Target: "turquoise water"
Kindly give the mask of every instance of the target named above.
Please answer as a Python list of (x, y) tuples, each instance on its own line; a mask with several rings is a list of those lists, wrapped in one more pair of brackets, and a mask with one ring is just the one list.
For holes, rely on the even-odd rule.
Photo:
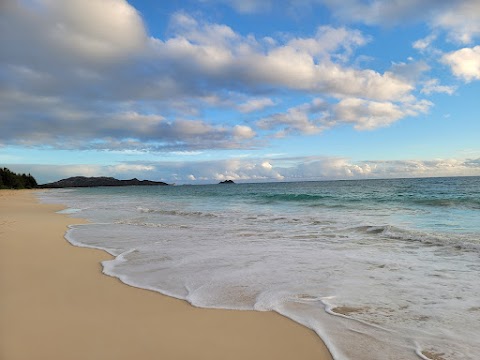
[(44, 201), (62, 203), (75, 213), (90, 220), (91, 224), (72, 227), (67, 236), (73, 244), (104, 249), (116, 256), (115, 260), (103, 262), (104, 272), (134, 286), (150, 289), (188, 301), (196, 306), (236, 309), (274, 310), (316, 331), (324, 340), (336, 359), (417, 359), (423, 357), (422, 351), (439, 354), (445, 359), (480, 359), (480, 177), (448, 178), (218, 185), (154, 187), (100, 188), (48, 191), (40, 195)]

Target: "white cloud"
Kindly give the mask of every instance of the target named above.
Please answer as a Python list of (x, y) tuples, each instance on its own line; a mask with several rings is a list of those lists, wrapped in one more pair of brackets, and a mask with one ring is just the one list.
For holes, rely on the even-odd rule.
[(265, 161), (261, 163), (261, 167), (269, 171), (272, 170), (273, 166), (267, 161)]
[(357, 98), (347, 98), (340, 101), (335, 107), (335, 118), (339, 119), (342, 122), (354, 123), (356, 128), (361, 130), (372, 129), (388, 125), (402, 118), (405, 114), (398, 106), (390, 102), (372, 102)]
[(275, 103), (272, 99), (268, 98), (253, 98), (239, 105), (238, 106), (238, 110), (243, 113), (249, 113), (262, 110), (266, 108), (267, 107), (273, 106), (276, 104)]
[(239, 139), (250, 139), (254, 137), (256, 135), (252, 128), (248, 126), (242, 125), (236, 125), (233, 129), (233, 137)]
[[(7, 92), (0, 90), (0, 106), (2, 110), (2, 132), (0, 132), (0, 144), (18, 144), (30, 146), (40, 146), (47, 144), (53, 147), (67, 149), (98, 149), (121, 150), (158, 150), (177, 151), (186, 150), (190, 151), (209, 148), (238, 148), (251, 146), (256, 134), (251, 128), (239, 126), (213, 125), (203, 120), (185, 119), (169, 120), (160, 115), (152, 114), (142, 114), (135, 111), (109, 112), (112, 110), (94, 105), (90, 108), (62, 102), (60, 98), (52, 97), (39, 97), (21, 93)], [(18, 126), (17, 116), (21, 118), (23, 126)], [(41, 114), (41, 122), (36, 114)]]
[[(388, 178), (421, 177), (450, 176), (476, 176), (480, 175), (480, 159), (448, 159), (426, 160), (401, 160), (379, 161), (378, 160), (354, 162), (345, 158), (321, 157), (302, 158), (295, 159), (295, 163), (286, 167), (278, 167), (275, 169), (285, 176), (285, 180), (317, 180), (340, 179)], [(288, 158), (283, 160), (292, 163)]]
[(218, 170), (214, 174), (214, 179), (220, 181), (231, 179), (231, 180), (258, 181), (266, 181), (283, 180), (285, 177), (273, 169), (273, 166), (268, 166), (266, 161), (260, 162), (255, 162), (255, 160), (235, 159), (231, 159), (217, 164), (213, 163), (210, 165), (216, 166), (220, 165)]
[(308, 134), (314, 134), (319, 132), (326, 128), (324, 120), (327, 114), (321, 112), (327, 112), (329, 106), (326, 102), (319, 98), (315, 98), (311, 103), (307, 103), (287, 109), (285, 112), (277, 113), (261, 119), (257, 122), (257, 126), (266, 130), (281, 128), (280, 132), (277, 133), (277, 137), (281, 137), (289, 133), (293, 133), (298, 132)]
[(480, 173), (480, 159), (437, 159), (435, 160), (408, 160), (386, 161), (376, 161), (370, 162), (376, 166), (375, 177), (383, 177), (387, 178), (402, 177), (419, 177), (442, 176), (478, 176)]
[(130, 129), (132, 132), (132, 134), (137, 132), (140, 133), (148, 134), (166, 119), (162, 116), (153, 114), (149, 115), (144, 114), (140, 114), (134, 111), (116, 114), (114, 117), (114, 121), (110, 122), (112, 128), (121, 128)]
[(456, 87), (454, 86), (440, 85), (438, 79), (429, 79), (423, 83), (423, 87), (420, 92), (429, 95), (435, 93), (444, 93), (450, 95), (451, 95), (456, 91)]
[(67, 1), (57, 0), (49, 0), (48, 3), (54, 22), (49, 34), (56, 43), (66, 47), (73, 52), (97, 58), (118, 57), (127, 54), (132, 54), (142, 49), (146, 36), (142, 19), (135, 9), (123, 0), (115, 0), (91, 1), (87, 3), (83, 0), (71, 0)]
[(480, 36), (480, 2), (477, 0), (461, 0), (459, 1), (452, 1), (450, 6), (444, 11), (439, 12), (433, 21), (433, 26), (442, 28), (448, 31), (450, 38), (461, 43), (466, 44), (471, 43), (475, 37)]
[[(424, 21), (429, 24), (432, 30), (439, 30), (446, 31), (450, 40), (466, 44), (472, 42), (474, 38), (480, 36), (480, 2), (476, 0), (421, 0), (405, 0), (401, 1), (381, 0), (366, 1), (360, 0), (346, 0), (342, 1), (332, 0), (306, 0), (310, 3), (322, 3), (326, 5), (339, 17), (345, 20), (365, 23), (371, 25), (384, 25), (389, 26), (413, 22)], [(424, 50), (430, 46), (436, 35), (432, 34), (414, 43), (414, 47), (420, 50)], [(297, 1), (291, 0), (292, 3)]]
[(427, 49), (431, 46), (432, 42), (436, 40), (437, 39), (437, 35), (435, 34), (431, 34), (427, 36), (414, 42), (412, 45), (412, 47), (418, 50), (423, 51)]
[(423, 100), (412, 103), (407, 102), (400, 105), (389, 102), (380, 102), (372, 101), (356, 98), (347, 98), (340, 101), (334, 108), (334, 116), (337, 121), (341, 122), (354, 123), (354, 127), (359, 130), (371, 130), (380, 127), (387, 126), (406, 116), (415, 116), (421, 113), (426, 113), (433, 104), (429, 101)]
[(269, 130), (281, 128), (277, 135), (280, 137), (290, 133), (294, 133), (298, 132), (306, 134), (314, 134), (340, 124), (353, 124), (357, 130), (370, 130), (387, 126), (408, 116), (416, 116), (422, 113), (427, 113), (432, 105), (434, 104), (427, 100), (417, 100), (414, 98), (406, 99), (406, 101), (396, 103), (387, 101), (376, 101), (353, 97), (345, 97), (338, 102), (333, 104), (316, 97), (312, 102), (287, 109), (284, 113), (277, 113), (265, 118), (260, 119), (257, 124), (260, 128)]
[[(19, 64), (27, 60), (43, 67), (50, 63), (61, 64), (65, 61), (70, 61), (76, 64), (91, 64), (109, 62), (141, 51), (145, 45), (147, 38), (142, 19), (135, 9), (124, 0), (87, 1), (81, 0), (46, 0), (31, 2), (16, 2), (12, 0), (7, 0), (2, 9), (3, 15), (0, 24), (0, 41), (3, 49), (1, 58), (20, 59)], [(35, 59), (27, 59), (31, 53), (36, 53)]]
[(303, 163), (299, 164), (292, 168), (286, 169), (287, 173), (292, 176), (294, 180), (337, 179), (359, 178), (371, 176), (372, 168), (369, 164), (353, 164), (346, 159), (340, 158), (320, 157), (318, 158), (305, 159)]
[[(405, 0), (401, 1), (383, 0), (374, 0), (370, 1), (358, 0), (276, 0), (275, 5), (287, 10), (298, 9), (308, 9), (317, 6), (326, 5), (335, 15), (343, 20), (351, 22), (359, 22), (371, 25), (383, 25), (388, 26), (423, 21), (427, 22), (432, 29), (438, 29), (446, 31), (452, 40), (463, 43), (471, 43), (475, 37), (480, 36), (480, 2), (476, 0)], [(246, 1), (238, 0), (204, 0), (211, 2), (221, 2), (229, 5), (237, 11), (245, 13), (272, 11), (272, 0), (257, 1), (251, 0)], [(419, 49), (426, 49), (434, 39), (436, 35), (431, 35), (417, 41), (413, 47)]]
[[(304, 52), (313, 57), (323, 56), (326, 57), (330, 57), (332, 53), (336, 55), (333, 56), (342, 60), (347, 60), (354, 48), (365, 45), (370, 40), (357, 30), (350, 30), (344, 27), (334, 28), (330, 26), (320, 26), (317, 31), (314, 37), (310, 38), (295, 38), (289, 41), (286, 45), (298, 51)], [(336, 52), (341, 49), (344, 50), (344, 54), (337, 54)]]
[[(207, 182), (212, 182), (228, 180), (243, 181), (276, 181), (284, 179), (283, 175), (276, 171), (272, 165), (267, 160), (251, 159), (233, 158), (226, 160), (208, 161), (177, 164), (176, 169), (178, 172), (178, 181), (184, 181), (192, 180), (191, 175), (198, 181)], [(164, 163), (158, 166), (168, 168), (168, 164)], [(182, 174), (191, 173), (187, 176)]]
[(108, 170), (109, 173), (121, 174), (122, 173), (132, 173), (150, 171), (154, 171), (155, 167), (151, 165), (131, 164), (117, 164), (119, 165), (114, 165), (109, 167)]
[[(148, 37), (141, 16), (125, 0), (97, 2), (46, 0), (35, 2), (42, 11), (32, 8), (34, 2), (14, 2), (9, 0), (0, 15), (0, 30), (0, 76), (4, 82), (0, 95), (0, 104), (5, 118), (0, 136), (0, 143), (38, 145), (46, 143), (59, 148), (127, 149), (181, 151), (204, 149), (251, 148), (253, 143), (262, 133), (248, 126), (231, 124), (219, 125), (207, 117), (206, 107), (228, 108), (251, 114), (280, 104), (275, 95), (293, 91), (316, 99), (312, 103), (292, 107), (284, 111), (274, 109), (272, 114), (256, 122), (261, 129), (275, 130), (277, 136), (298, 133), (314, 134), (339, 123), (353, 124), (357, 129), (372, 129), (390, 124), (407, 116), (414, 116), (427, 111), (432, 104), (424, 100), (417, 100), (413, 94), (421, 76), (429, 67), (423, 62), (394, 64), (389, 70), (382, 72), (349, 65), (355, 49), (366, 44), (370, 39), (359, 31), (343, 27), (320, 26), (312, 36), (279, 35), (275, 38), (256, 38), (252, 34), (244, 35), (225, 25), (206, 22), (183, 12), (173, 14), (166, 39)], [(457, 75), (469, 80), (478, 78), (478, 67), (468, 65), (462, 53), (454, 52), (443, 57)], [(411, 11), (412, 1), (392, 4), (378, 0), (376, 5), (392, 16), (396, 14), (392, 9)], [(425, 94), (452, 91), (449, 87), (428, 81), (421, 90)], [(245, 12), (267, 10), (258, 2), (244, 2)], [(371, 14), (371, 8), (351, 0), (352, 8)], [(26, 126), (15, 126), (19, 120)], [(333, 7), (333, 2), (322, 0)], [(238, 2), (231, 6), (244, 6)]]
[[(1, 143), (40, 145), (48, 142), (51, 146), (63, 148), (127, 149), (189, 151), (208, 148), (250, 148), (257, 134), (247, 126), (213, 125), (208, 118), (202, 118), (204, 106), (232, 107), (243, 113), (253, 113), (277, 104), (269, 97), (259, 97), (251, 94), (299, 91), (324, 96), (334, 102), (344, 98), (361, 98), (378, 102), (399, 102), (412, 97), (415, 83), (392, 70), (382, 73), (367, 69), (363, 70), (345, 65), (355, 49), (369, 40), (358, 31), (345, 28), (319, 27), (313, 37), (281, 37), (272, 41), (257, 40), (253, 35), (241, 35), (226, 25), (204, 22), (182, 12), (172, 15), (168, 39), (148, 38), (140, 15), (125, 0), (97, 2), (45, 0), (37, 3), (41, 10), (31, 8), (33, 3), (9, 1), (0, 15), (0, 27), (9, 27), (0, 31), (1, 61), (0, 75), (4, 80), (0, 101), (5, 119), (0, 136)], [(273, 123), (283, 123), (288, 132), (295, 131), (315, 133), (323, 129), (322, 117), (312, 111), (305, 117), (305, 109), (291, 109), (285, 114), (279, 114)], [(25, 125), (21, 128), (15, 125), (19, 120)], [(239, 106), (233, 99), (243, 99)], [(267, 121), (259, 124), (270, 128)]]
[(58, 165), (6, 164), (10, 169), (17, 172), (31, 173), (41, 183), (51, 182), (71, 176), (111, 176), (121, 179), (137, 178), (164, 181), (168, 183), (212, 183), (229, 179), (242, 182), (295, 181), (349, 179), (383, 178), (422, 177), (447, 176), (480, 176), (480, 158), (463, 159), (449, 158), (445, 159), (423, 160), (412, 159), (408, 160), (386, 160), (354, 161), (346, 158), (317, 156), (317, 157), (278, 158), (274, 159), (247, 159), (237, 158), (225, 160), (173, 162), (128, 163), (102, 166), (98, 165)]
[(270, 45), (266, 46), (252, 36), (241, 36), (225, 25), (201, 23), (193, 19), (189, 21), (185, 21), (186, 14), (181, 14), (182, 23), (188, 23), (188, 26), (175, 27), (177, 34), (164, 42), (158, 39), (153, 41), (153, 46), (157, 59), (167, 62), (176, 68), (183, 78), (201, 78), (208, 77), (212, 83), (221, 86), (228, 86), (232, 84), (253, 89), (262, 88), (283, 88), (321, 93), (332, 93), (338, 96), (349, 95), (360, 95), (376, 99), (392, 99), (407, 95), (413, 88), (410, 84), (403, 81), (390, 72), (382, 74), (371, 70), (362, 70), (345, 67), (331, 60), (340, 58), (347, 59), (353, 48), (364, 44), (367, 40), (359, 31), (342, 28), (320, 27), (313, 38), (292, 38), (283, 44)]
[(475, 80), (480, 80), (480, 45), (470, 48), (465, 48), (445, 54), (442, 59), (442, 61), (450, 66), (452, 71), (454, 75), (463, 79), (468, 82)]

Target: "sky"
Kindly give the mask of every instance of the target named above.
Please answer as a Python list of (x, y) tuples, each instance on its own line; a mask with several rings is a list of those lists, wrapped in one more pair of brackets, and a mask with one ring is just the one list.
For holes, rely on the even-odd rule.
[(1, 0), (0, 11), (0, 166), (34, 175), (40, 184), (72, 176), (112, 176), (120, 179), (137, 178), (180, 184), (215, 183), (226, 179), (248, 182), (480, 175), (480, 0), (168, 0)]

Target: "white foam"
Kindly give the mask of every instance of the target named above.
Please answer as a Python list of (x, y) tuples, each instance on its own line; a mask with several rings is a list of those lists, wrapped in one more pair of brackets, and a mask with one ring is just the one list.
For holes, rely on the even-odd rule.
[(102, 246), (89, 244), (83, 243), (85, 242), (77, 241), (72, 235), (72, 231), (79, 228), (83, 226), (87, 226), (89, 227), (92, 225), (102, 225), (100, 224), (76, 224), (74, 225), (69, 225), (68, 228), (69, 229), (66, 233), (64, 237), (69, 243), (75, 246), (79, 247), (88, 248), (105, 251), (106, 252), (113, 256), (119, 255), (118, 254), (118, 250), (113, 249)]
[(61, 214), (74, 214), (78, 213), (82, 211), (82, 209), (70, 208), (66, 208), (68, 209), (61, 210), (56, 213)]
[[(330, 209), (262, 206), (259, 210), (251, 204), (231, 203), (228, 214), (221, 209), (229, 204), (209, 204), (207, 199), (188, 198), (188, 202), (177, 203), (174, 199), (135, 195), (130, 198), (98, 197), (74, 198), (71, 202), (62, 192), (61, 197), (72, 207), (85, 209), (81, 214), (97, 222), (90, 224), (72, 226), (65, 237), (74, 245), (105, 250), (116, 258), (102, 262), (104, 273), (118, 278), (124, 283), (186, 300), (196, 306), (235, 309), (273, 310), (312, 329), (321, 336), (336, 359), (418, 359), (424, 351), (449, 354), (447, 359), (480, 359), (480, 345), (471, 335), (480, 333), (480, 308), (476, 310), (480, 296), (478, 253), (465, 245), (477, 246), (478, 238), (466, 232), (462, 235), (434, 234), (405, 227), (400, 223), (389, 224), (383, 215), (368, 216), (358, 211), (336, 212)], [(338, 305), (356, 310), (343, 314), (333, 311)], [(221, 214), (214, 217), (200, 214)]]

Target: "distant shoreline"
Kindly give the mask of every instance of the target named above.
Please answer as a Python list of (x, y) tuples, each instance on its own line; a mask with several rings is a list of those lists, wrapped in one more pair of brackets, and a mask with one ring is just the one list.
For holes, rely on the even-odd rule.
[(167, 186), (170, 185), (164, 182), (160, 182), (148, 180), (139, 180), (135, 178), (128, 180), (119, 180), (112, 177), (92, 177), (76, 176), (50, 183), (39, 185), (38, 186), (40, 189), (57, 188), (100, 187), (105, 186), (117, 187), (124, 186)]

